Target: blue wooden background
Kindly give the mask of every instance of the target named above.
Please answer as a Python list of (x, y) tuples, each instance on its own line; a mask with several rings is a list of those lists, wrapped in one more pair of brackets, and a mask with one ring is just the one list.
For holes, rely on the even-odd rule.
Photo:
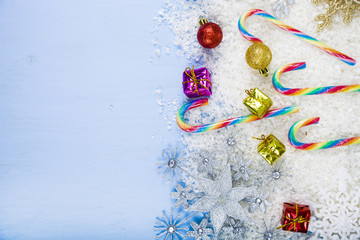
[[(154, 36), (150, 33), (153, 26), (152, 19), (163, 4), (162, 0), (149, 1), (145, 0), (0, 0), (0, 205), (0, 239), (78, 239), (154, 239), (152, 227), (155, 217), (171, 207), (169, 197), (170, 187), (156, 172), (156, 162), (160, 160), (162, 149), (178, 142), (176, 131), (167, 131), (166, 123), (160, 114), (155, 90), (161, 87), (165, 96), (179, 96), (178, 81), (184, 66), (184, 60), (171, 56), (165, 56), (150, 63), (148, 58), (154, 55), (154, 48), (150, 42)], [(170, 41), (171, 33), (164, 31), (162, 40)]]

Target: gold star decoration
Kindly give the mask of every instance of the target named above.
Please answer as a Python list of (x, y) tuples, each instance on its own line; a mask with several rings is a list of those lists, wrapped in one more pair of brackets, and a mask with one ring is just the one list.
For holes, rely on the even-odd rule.
[(350, 24), (353, 19), (354, 15), (360, 11), (360, 0), (312, 0), (313, 3), (318, 4), (324, 2), (328, 4), (328, 8), (325, 14), (319, 14), (314, 20), (319, 22), (317, 29), (317, 31), (320, 31), (327, 27), (331, 28), (332, 24), (332, 16), (340, 12), (342, 13), (343, 22), (346, 24)]

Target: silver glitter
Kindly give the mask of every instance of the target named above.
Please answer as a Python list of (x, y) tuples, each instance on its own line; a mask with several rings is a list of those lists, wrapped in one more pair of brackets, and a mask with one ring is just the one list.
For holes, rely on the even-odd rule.
[(233, 138), (232, 136), (227, 139), (227, 144), (230, 146), (234, 146), (236, 143), (236, 139), (235, 141), (234, 136)]
[(186, 186), (184, 189), (180, 184), (177, 184), (176, 187), (176, 192), (172, 192), (171, 195), (172, 198), (177, 200), (175, 204), (175, 207), (178, 208), (182, 205), (185, 209), (186, 208), (189, 206), (188, 201), (192, 200), (195, 198), (195, 194), (193, 192), (191, 187), (190, 186)]
[(167, 239), (171, 240), (177, 238), (175, 239), (185, 238), (185, 234), (188, 229), (189, 228), (185, 227), (187, 224), (186, 219), (184, 219), (180, 220), (180, 214), (177, 214), (176, 218), (174, 218), (172, 212), (170, 212), (170, 216), (167, 216), (164, 211), (159, 219), (159, 217), (158, 216), (155, 220), (155, 224), (154, 229), (157, 233), (156, 234), (156, 239), (160, 238), (164, 240), (168, 240)]
[(199, 178), (199, 184), (205, 194), (205, 195), (188, 208), (187, 211), (210, 212), (210, 216), (213, 227), (216, 235), (218, 234), (226, 219), (228, 215), (235, 218), (240, 220), (246, 222), (251, 220), (246, 214), (239, 202), (252, 193), (255, 189), (255, 187), (232, 187), (232, 180), (231, 171), (229, 165), (226, 165), (225, 169), (218, 180), (214, 181), (209, 179), (203, 178)]
[(234, 180), (236, 181), (240, 179), (247, 182), (248, 180), (249, 182), (249, 176), (254, 174), (254, 171), (250, 168), (248, 167), (251, 165), (252, 161), (250, 160), (244, 161), (241, 155), (238, 155), (236, 158), (236, 164), (231, 166), (231, 169), (236, 172), (234, 176)]
[(250, 203), (250, 205), (248, 211), (251, 213), (255, 212), (257, 208), (261, 213), (265, 213), (266, 211), (266, 206), (271, 206), (271, 203), (266, 200), (269, 196), (269, 192), (265, 192), (261, 194), (256, 190), (252, 193), (252, 195), (251, 197), (247, 197), (243, 200), (246, 202)]
[(273, 11), (276, 18), (280, 18), (282, 15), (283, 13), (285, 16), (289, 16), (290, 8), (290, 6), (295, 4), (295, 1), (293, 0), (279, 0), (275, 2), (272, 8)]
[(249, 231), (249, 228), (245, 226), (244, 222), (239, 220), (235, 220), (234, 218), (230, 217), (228, 219), (228, 224), (222, 228), (222, 237), (220, 237), (220, 239), (235, 240), (241, 240), (246, 239), (245, 234), (245, 233)]
[(264, 234), (264, 240), (266, 239), (267, 240), (272, 240), (273, 236), (273, 232), (269, 231), (266, 231)]
[(168, 165), (171, 169), (172, 168), (176, 167), (176, 160), (175, 159), (171, 159), (168, 161)]
[(283, 167), (284, 160), (280, 161), (278, 160), (271, 168), (267, 167), (263, 170), (261, 171), (263, 176), (262, 180), (261, 178), (261, 183), (268, 187), (268, 189), (272, 189), (273, 193), (276, 189), (282, 189), (286, 186), (292, 185), (291, 184), (291, 183), (292, 182), (288, 181), (288, 178), (293, 176), (286, 173), (290, 171), (290, 170)]
[(208, 227), (208, 220), (209, 219), (205, 218), (200, 222), (199, 226), (197, 223), (193, 222), (190, 223), (190, 224), (193, 229), (193, 231), (190, 231), (186, 233), (187, 237), (194, 237), (195, 239), (196, 240), (211, 240), (211, 236), (213, 235), (213, 230), (209, 228)]
[(212, 176), (213, 174), (213, 168), (218, 165), (218, 164), (215, 157), (216, 153), (215, 151), (211, 151), (211, 152), (204, 150), (199, 151), (201, 152), (196, 153), (195, 159), (197, 163), (197, 168), (198, 172), (202, 173), (206, 173)]
[(278, 180), (281, 176), (280, 172), (278, 171), (273, 171), (272, 174), (272, 176), (274, 180)]
[(177, 154), (177, 150), (175, 147), (173, 155), (171, 154), (169, 149), (164, 150), (162, 153), (163, 158), (163, 162), (157, 163), (158, 167), (158, 172), (163, 172), (163, 178), (164, 178), (169, 175), (170, 175), (169, 180), (168, 182), (172, 182), (174, 176), (178, 176), (177, 177), (180, 182), (179, 171), (181, 172), (185, 170), (183, 168), (183, 164), (184, 160), (182, 158), (184, 151), (182, 151), (178, 156)]
[(266, 224), (264, 219), (262, 219), (264, 225), (264, 229), (261, 231), (256, 231), (259, 235), (254, 239), (256, 240), (282, 240), (289, 239), (289, 237), (286, 237), (283, 233), (282, 231), (276, 230), (276, 226), (272, 224), (274, 219), (272, 218), (270, 223), (269, 228)]
[(172, 233), (176, 232), (176, 227), (171, 225), (167, 228), (167, 232), (171, 234), (174, 234)]
[(239, 152), (240, 148), (244, 143), (243, 140), (244, 142), (245, 135), (238, 130), (237, 130), (236, 126), (230, 126), (220, 131), (220, 133), (219, 146), (222, 150), (225, 150), (228, 155), (229, 158), (231, 159)]

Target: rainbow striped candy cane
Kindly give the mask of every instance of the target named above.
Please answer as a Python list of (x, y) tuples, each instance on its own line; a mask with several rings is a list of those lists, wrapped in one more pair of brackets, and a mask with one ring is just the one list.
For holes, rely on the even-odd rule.
[(355, 144), (359, 144), (360, 142), (360, 137), (357, 137), (341, 139), (330, 141), (314, 143), (302, 143), (297, 140), (295, 136), (296, 132), (302, 127), (318, 123), (320, 118), (318, 117), (314, 117), (316, 118), (309, 118), (296, 122), (290, 129), (288, 135), (289, 140), (291, 145), (297, 149), (304, 150), (317, 150), (331, 148), (349, 145)]
[[(196, 100), (184, 104), (179, 110), (177, 115), (176, 120), (180, 128), (185, 131), (194, 133), (203, 132), (214, 130), (233, 125), (241, 123), (245, 123), (260, 120), (257, 116), (253, 115), (249, 115), (245, 116), (232, 118), (221, 121), (208, 124), (201, 125), (195, 126), (185, 123), (184, 116), (186, 112), (194, 108), (204, 106), (208, 104), (208, 98), (204, 98)], [(294, 105), (296, 106), (287, 107), (279, 109), (272, 110), (266, 113), (261, 119), (265, 118), (269, 118), (298, 112), (300, 106)]]
[(304, 62), (297, 62), (299, 63), (294, 63), (283, 66), (277, 69), (274, 74), (272, 80), (274, 88), (280, 93), (286, 95), (294, 96), (301, 95), (307, 95), (330, 94), (334, 93), (355, 92), (359, 92), (360, 90), (360, 84), (354, 85), (348, 85), (332, 86), (312, 88), (286, 88), (281, 85), (279, 81), (282, 74), (286, 72), (298, 70), (306, 68), (306, 63)]
[(310, 36), (305, 34), (298, 30), (292, 27), (287, 25), (271, 15), (264, 11), (260, 9), (252, 9), (242, 15), (238, 22), (238, 26), (241, 33), (244, 38), (255, 43), (258, 42), (262, 43), (262, 41), (251, 34), (245, 30), (245, 20), (249, 17), (253, 15), (257, 15), (263, 17), (285, 31), (286, 31), (300, 38), (321, 49), (331, 55), (348, 64), (352, 66), (356, 64), (356, 61), (348, 56), (334, 49), (314, 38)]

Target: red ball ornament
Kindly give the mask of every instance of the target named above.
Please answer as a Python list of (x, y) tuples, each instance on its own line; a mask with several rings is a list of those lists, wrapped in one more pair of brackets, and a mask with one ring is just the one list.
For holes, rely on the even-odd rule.
[(222, 30), (219, 25), (210, 22), (210, 23), (205, 19), (201, 18), (200, 23), (199, 21), (200, 27), (198, 31), (197, 36), (198, 41), (202, 47), (206, 48), (211, 49), (216, 47), (221, 43), (223, 36)]

